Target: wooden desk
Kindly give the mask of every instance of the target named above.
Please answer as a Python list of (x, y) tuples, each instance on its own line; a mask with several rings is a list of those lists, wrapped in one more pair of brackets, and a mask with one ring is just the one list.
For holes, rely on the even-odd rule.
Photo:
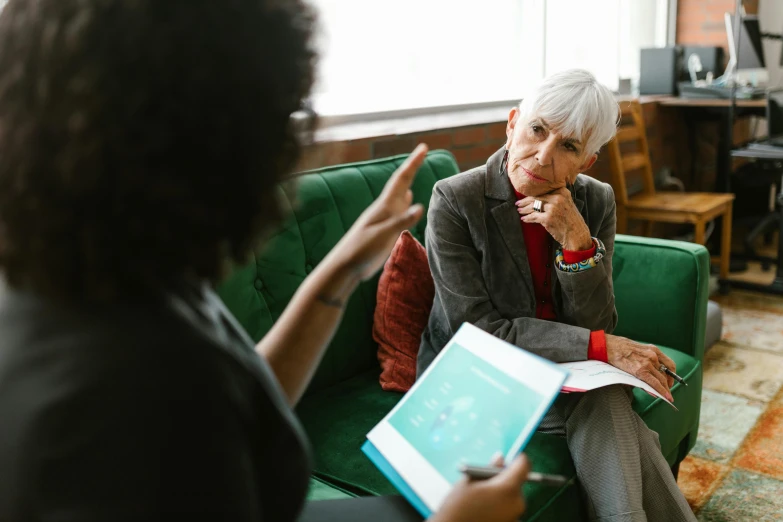
[[(670, 96), (655, 99), (656, 102), (663, 106), (676, 107), (713, 108), (728, 108), (730, 104), (730, 100), (726, 99), (712, 99), (690, 98), (685, 98)], [(752, 108), (766, 108), (766, 99), (742, 99), (736, 101), (735, 107)]]
[[(686, 98), (671, 96), (656, 96), (648, 101), (663, 107), (676, 108), (690, 112), (694, 118), (702, 119), (706, 118), (718, 120), (720, 127), (719, 139), (717, 145), (716, 172), (716, 179), (717, 191), (731, 193), (730, 177), (732, 169), (731, 152), (733, 145), (733, 137), (729, 132), (729, 124), (730, 100), (726, 99), (692, 98)], [(767, 104), (767, 99), (738, 99), (735, 104), (736, 111), (734, 115), (735, 119), (739, 117), (751, 115), (764, 115)], [(693, 133), (692, 127), (689, 133)]]

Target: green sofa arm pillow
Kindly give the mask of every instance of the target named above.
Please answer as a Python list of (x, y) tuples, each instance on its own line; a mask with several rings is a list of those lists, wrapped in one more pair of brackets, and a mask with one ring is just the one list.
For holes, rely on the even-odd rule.
[(643, 342), (666, 346), (688, 354), (699, 360), (703, 359), (707, 301), (709, 284), (709, 255), (705, 247), (691, 243), (621, 235), (617, 235), (613, 260), (613, 281), (619, 319), (615, 334)]

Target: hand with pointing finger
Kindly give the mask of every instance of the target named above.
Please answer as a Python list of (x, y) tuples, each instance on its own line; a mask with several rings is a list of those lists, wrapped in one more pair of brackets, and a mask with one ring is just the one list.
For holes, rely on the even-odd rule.
[(386, 184), (382, 193), (362, 214), (333, 250), (333, 255), (338, 256), (342, 265), (350, 267), (359, 279), (365, 280), (371, 277), (382, 267), (401, 232), (417, 223), (424, 213), (422, 204), (411, 205), (413, 196), (410, 188), (416, 173), (426, 157), (428, 149), (426, 145), (420, 144), (395, 172)]

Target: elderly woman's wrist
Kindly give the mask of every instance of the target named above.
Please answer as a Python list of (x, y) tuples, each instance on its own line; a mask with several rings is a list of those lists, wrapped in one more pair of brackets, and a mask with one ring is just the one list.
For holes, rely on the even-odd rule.
[[(560, 272), (567, 272), (572, 273), (585, 271), (597, 266), (606, 254), (606, 249), (602, 242), (597, 238), (591, 238), (591, 241), (594, 246), (594, 250), (590, 252), (588, 256), (579, 256), (587, 251), (579, 253), (558, 248), (555, 253), (555, 265)], [(569, 258), (568, 263), (565, 257)]]
[(580, 252), (590, 250), (593, 246), (593, 242), (592, 238), (589, 234), (585, 237), (581, 237), (572, 241), (568, 242), (562, 246), (566, 250), (573, 252)]

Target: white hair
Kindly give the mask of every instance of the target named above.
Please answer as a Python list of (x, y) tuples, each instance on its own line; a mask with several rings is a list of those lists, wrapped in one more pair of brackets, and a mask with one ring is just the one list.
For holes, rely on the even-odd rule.
[(582, 142), (585, 151), (591, 154), (597, 153), (601, 147), (614, 137), (619, 119), (619, 106), (612, 92), (598, 81), (590, 72), (580, 69), (570, 69), (552, 75), (544, 79), (533, 92), (522, 100), (519, 106), (521, 119), (527, 120), (533, 117), (538, 117), (567, 137), (573, 137)]

